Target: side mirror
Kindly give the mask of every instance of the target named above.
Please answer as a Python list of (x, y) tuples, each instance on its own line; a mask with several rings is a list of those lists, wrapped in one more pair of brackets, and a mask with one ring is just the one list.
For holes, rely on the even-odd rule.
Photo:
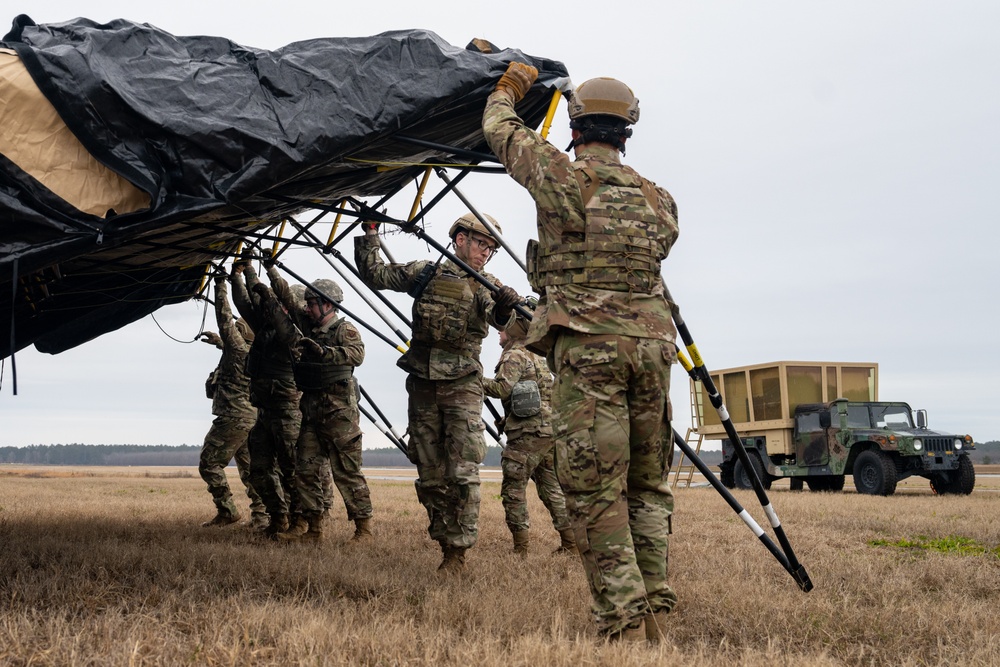
[(926, 410), (921, 409), (916, 411), (917, 428), (922, 429), (927, 428), (927, 415)]
[(827, 429), (831, 427), (831, 417), (829, 411), (824, 411), (819, 413), (819, 421), (821, 428)]

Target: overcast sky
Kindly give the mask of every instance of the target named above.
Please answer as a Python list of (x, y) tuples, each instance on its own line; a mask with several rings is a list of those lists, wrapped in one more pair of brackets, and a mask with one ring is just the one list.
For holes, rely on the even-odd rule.
[[(99, 21), (121, 18), (150, 23), (177, 35), (216, 34), (249, 46), (271, 49), (309, 38), (370, 35), (394, 29), (428, 28), (458, 47), (477, 37), (565, 63), (575, 84), (595, 76), (612, 76), (629, 83), (640, 100), (641, 115), (624, 161), (671, 192), (679, 204), (681, 235), (663, 271), (709, 369), (780, 360), (867, 361), (879, 363), (880, 397), (928, 409), (932, 428), (970, 434), (979, 442), (1000, 439), (1000, 319), (997, 306), (1000, 162), (1000, 2), (761, 2), (553, 3), (530, 6), (460, 2), (380, 2), (359, 6), (286, 0), (280, 3), (35, 1), (7, 11), (28, 13), (37, 23), (61, 22), (81, 15)], [(81, 443), (200, 444), (212, 420), (202, 384), (219, 357), (213, 347), (191, 341), (201, 329), (203, 301), (175, 306), (55, 357), (27, 349), (16, 354), (18, 395), (13, 397), (10, 358), (4, 362), (0, 400), (0, 445)], [(505, 175), (472, 175), (459, 187), (479, 209), (496, 217), (518, 255), (534, 231), (534, 207), (527, 194)], [(404, 374), (393, 366), (399, 352), (367, 334), (367, 358), (357, 375), (401, 433), (405, 426)], [(672, 388), (676, 428), (683, 434), (690, 422), (689, 382), (676, 365)], [(286, 253), (287, 264), (308, 277), (337, 277), (311, 249)], [(454, 196), (429, 219), (429, 231), (440, 240), (465, 208)], [(528, 284), (513, 260), (499, 255), (487, 269), (526, 294)], [(434, 256), (422, 243), (392, 236), (387, 244), (398, 261)], [(380, 323), (346, 284), (347, 306), (374, 324)], [(569, 143), (563, 104), (550, 138), (561, 147)], [(484, 366), (490, 375), (499, 351), (495, 332), (485, 341)], [(388, 206), (398, 218), (407, 215), (414, 191), (409, 188)], [(387, 446), (381, 435), (365, 423), (366, 447)], [(396, 294), (400, 309), (409, 312), (409, 298)], [(338, 249), (352, 256), (350, 238)], [(211, 309), (206, 328), (215, 329)]]

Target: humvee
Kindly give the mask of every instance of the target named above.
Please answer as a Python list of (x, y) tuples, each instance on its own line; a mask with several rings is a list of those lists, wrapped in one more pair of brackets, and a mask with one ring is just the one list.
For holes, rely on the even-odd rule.
[[(735, 428), (740, 433), (752, 466), (767, 489), (775, 479), (789, 478), (792, 490), (800, 490), (804, 482), (812, 491), (842, 491), (846, 475), (851, 474), (858, 493), (891, 496), (900, 480), (916, 475), (927, 478), (936, 494), (970, 494), (975, 486), (975, 471), (967, 452), (975, 448), (971, 437), (928, 430), (926, 410), (913, 411), (907, 403), (877, 401), (877, 363), (803, 362), (785, 361), (720, 370), (712, 378), (722, 395)], [(692, 381), (692, 408), (698, 434), (709, 439), (722, 439), (723, 456), (720, 479), (729, 488), (751, 488), (750, 478), (705, 394), (701, 383)]]

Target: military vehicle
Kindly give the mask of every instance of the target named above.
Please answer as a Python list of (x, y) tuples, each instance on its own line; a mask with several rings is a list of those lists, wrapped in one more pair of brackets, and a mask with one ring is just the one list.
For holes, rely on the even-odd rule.
[[(971, 494), (975, 484), (975, 471), (967, 452), (975, 448), (971, 436), (929, 431), (925, 410), (913, 411), (907, 403), (879, 401), (877, 393), (878, 365), (871, 363), (811, 362), (785, 361), (719, 370), (712, 375), (756, 472), (767, 489), (775, 479), (789, 478), (792, 490), (801, 490), (804, 482), (812, 491), (842, 491), (846, 475), (851, 474), (858, 493), (887, 496), (893, 494), (899, 481), (915, 475), (929, 479), (933, 490), (940, 494)], [(752, 488), (749, 473), (740, 460), (700, 382), (691, 382), (692, 412), (699, 437), (722, 440), (721, 481), (729, 488)]]

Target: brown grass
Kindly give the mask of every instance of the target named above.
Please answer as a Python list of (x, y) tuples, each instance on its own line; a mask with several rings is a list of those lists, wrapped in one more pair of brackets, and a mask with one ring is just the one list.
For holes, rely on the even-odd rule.
[[(923, 483), (887, 499), (845, 494), (792, 493), (777, 486), (770, 496), (798, 557), (810, 573), (816, 589), (805, 595), (711, 488), (679, 490), (671, 551), (671, 578), (681, 600), (670, 625), (671, 647), (607, 646), (594, 639), (581, 567), (575, 559), (549, 556), (558, 539), (536, 497), (532, 499), (533, 551), (526, 561), (512, 558), (496, 482), (484, 483), (480, 544), (470, 553), (468, 573), (458, 580), (437, 577), (438, 549), (426, 536), (426, 516), (408, 482), (371, 480), (378, 541), (353, 548), (344, 544), (351, 531), (339, 505), (329, 538), (320, 547), (283, 547), (257, 539), (243, 527), (199, 528), (214, 510), (198, 478), (145, 476), (146, 470), (88, 468), (91, 475), (47, 477), (48, 467), (0, 476), (0, 665), (281, 665), (644, 665), (648, 664), (743, 665), (992, 665), (1000, 662), (1000, 556), (1000, 524), (995, 517), (999, 489), (983, 479), (970, 497), (933, 497)], [(969, 554), (945, 549), (956, 538), (967, 538), (985, 548)], [(762, 525), (765, 521), (752, 493), (737, 495)], [(908, 539), (932, 548), (900, 547)]]

